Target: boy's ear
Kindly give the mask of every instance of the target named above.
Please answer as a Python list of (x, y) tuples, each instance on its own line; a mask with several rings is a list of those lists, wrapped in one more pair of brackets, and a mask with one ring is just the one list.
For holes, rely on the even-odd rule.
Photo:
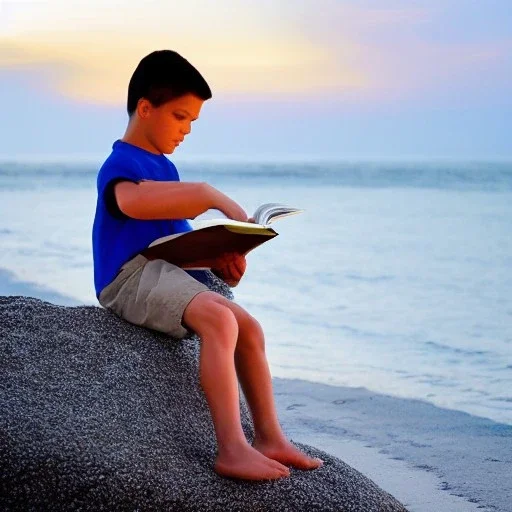
[(140, 98), (139, 102), (137, 107), (139, 115), (143, 118), (149, 117), (148, 116), (150, 112), (150, 104), (148, 100), (144, 98)]

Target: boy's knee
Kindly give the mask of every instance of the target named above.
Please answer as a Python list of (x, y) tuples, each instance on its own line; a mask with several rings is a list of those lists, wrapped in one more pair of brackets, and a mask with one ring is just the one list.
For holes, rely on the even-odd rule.
[(240, 331), (249, 335), (252, 337), (261, 338), (263, 337), (263, 330), (260, 324), (256, 318), (249, 314), (246, 311), (239, 322), (239, 327)]
[(185, 323), (200, 336), (211, 334), (217, 334), (223, 336), (232, 336), (238, 334), (238, 326), (236, 318), (232, 311), (226, 306), (220, 303), (216, 299), (216, 294), (213, 292), (203, 292), (196, 295), (187, 306), (183, 315), (183, 322)]
[(239, 322), (239, 330), (240, 334), (239, 341), (237, 345), (237, 351), (242, 352), (253, 353), (254, 351), (265, 352), (265, 342), (263, 330), (260, 324), (255, 318), (248, 314), (243, 320), (243, 322)]

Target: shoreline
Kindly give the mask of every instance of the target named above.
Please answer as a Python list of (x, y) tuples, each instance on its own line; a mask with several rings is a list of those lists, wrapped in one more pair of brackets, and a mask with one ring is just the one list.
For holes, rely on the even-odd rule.
[(293, 437), (296, 441), (316, 447), (340, 459), (370, 479), (401, 502), (411, 512), (430, 512), (434, 511), (465, 512), (489, 512), (497, 510), (482, 503), (471, 502), (469, 498), (450, 493), (449, 489), (443, 489), (442, 478), (427, 470), (423, 470), (397, 458), (389, 457), (374, 447), (359, 441), (338, 439), (334, 436), (326, 434), (306, 433), (298, 433)]
[(364, 388), (339, 387), (299, 380), (273, 378), (274, 392), (281, 422), (290, 439), (317, 447), (340, 458), (364, 474), (415, 512), (489, 510), (507, 512), (508, 503), (512, 503), (512, 491), (508, 477), (512, 472), (512, 427), (455, 410), (442, 409), (421, 400), (397, 398), (372, 392)]

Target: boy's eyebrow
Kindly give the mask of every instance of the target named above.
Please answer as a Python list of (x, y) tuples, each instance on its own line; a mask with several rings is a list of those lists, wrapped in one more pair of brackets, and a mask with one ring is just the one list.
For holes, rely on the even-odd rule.
[(192, 118), (192, 121), (194, 121), (198, 119), (196, 116), (196, 118), (192, 117), (192, 115), (185, 109), (181, 108), (177, 110), (182, 110), (184, 112), (190, 117)]

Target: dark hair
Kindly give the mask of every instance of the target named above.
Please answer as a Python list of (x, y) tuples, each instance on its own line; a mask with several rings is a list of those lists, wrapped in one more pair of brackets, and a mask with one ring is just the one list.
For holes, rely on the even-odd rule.
[(207, 83), (197, 69), (184, 58), (176, 52), (171, 50), (159, 50), (151, 53), (142, 59), (135, 70), (130, 80), (128, 90), (127, 110), (130, 117), (135, 111), (140, 98), (147, 98), (154, 107), (158, 107), (168, 101), (190, 93), (205, 101), (213, 96)]

